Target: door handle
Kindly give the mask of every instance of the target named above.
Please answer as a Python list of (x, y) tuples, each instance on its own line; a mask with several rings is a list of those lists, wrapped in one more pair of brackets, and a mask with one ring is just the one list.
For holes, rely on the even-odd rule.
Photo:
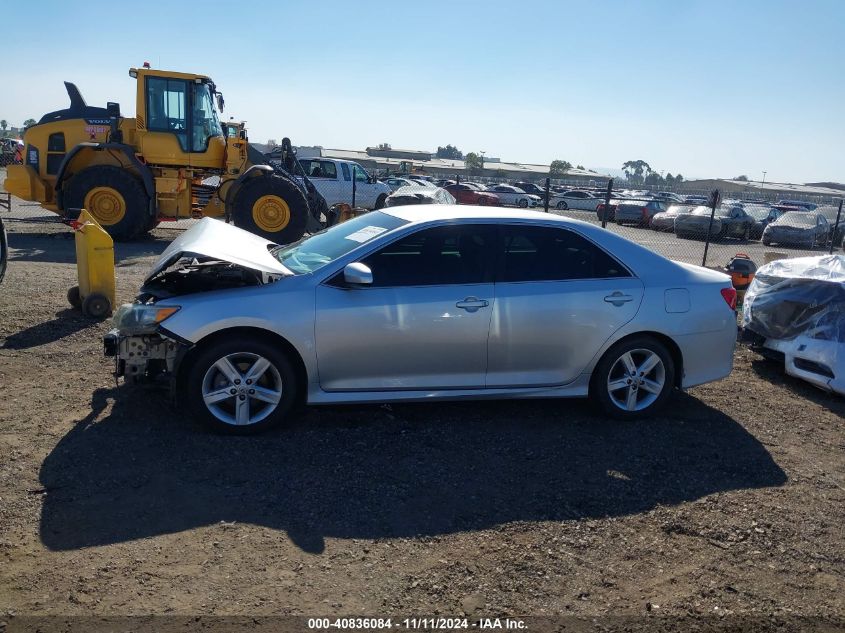
[(626, 295), (619, 291), (616, 291), (611, 294), (605, 297), (604, 296), (604, 301), (612, 304), (617, 307), (619, 307), (626, 303), (633, 301), (635, 297), (628, 295)]
[(483, 300), (473, 296), (470, 296), (461, 301), (456, 302), (456, 307), (467, 310), (469, 312), (474, 312), (483, 307), (487, 307), (490, 303), (486, 300)]

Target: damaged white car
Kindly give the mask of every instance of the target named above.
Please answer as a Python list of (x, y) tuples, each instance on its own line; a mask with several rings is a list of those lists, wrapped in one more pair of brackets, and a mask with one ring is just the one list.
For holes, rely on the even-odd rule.
[(804, 380), (822, 389), (845, 395), (845, 256), (839, 255), (821, 256), (778, 260), (762, 266), (757, 272), (745, 297), (743, 308), (744, 338), (764, 356), (783, 363), (787, 374)]

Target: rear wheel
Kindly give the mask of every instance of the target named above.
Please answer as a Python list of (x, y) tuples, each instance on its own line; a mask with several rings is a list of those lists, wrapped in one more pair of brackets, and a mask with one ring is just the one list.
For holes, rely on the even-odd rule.
[(379, 195), (376, 201), (374, 209), (378, 210), (384, 208), (386, 201), (387, 196), (384, 194), (380, 194), (382, 195)]
[(558, 201), (556, 205), (556, 209), (561, 210), (568, 210), (568, 204), (564, 201)]
[(67, 215), (72, 216), (78, 212), (69, 209), (86, 209), (109, 234), (114, 240), (121, 241), (132, 240), (147, 230), (149, 219), (149, 199), (139, 179), (126, 170), (118, 167), (101, 165), (87, 168), (74, 175), (68, 184), (64, 200), (64, 205)]
[(592, 375), (590, 393), (606, 414), (619, 419), (635, 419), (649, 416), (661, 407), (670, 396), (675, 384), (675, 368), (671, 355), (664, 345), (650, 336), (636, 336), (612, 346), (597, 365)]
[(232, 215), (236, 226), (279, 244), (286, 244), (298, 240), (304, 235), (309, 211), (308, 203), (302, 191), (290, 180), (276, 175), (256, 177), (246, 181), (236, 195), (233, 204)]
[(295, 373), (289, 360), (276, 346), (251, 336), (236, 336), (209, 345), (191, 363), (186, 385), (187, 404), (195, 417), (215, 431), (231, 434), (253, 434), (281, 424), (295, 403), (298, 386)]

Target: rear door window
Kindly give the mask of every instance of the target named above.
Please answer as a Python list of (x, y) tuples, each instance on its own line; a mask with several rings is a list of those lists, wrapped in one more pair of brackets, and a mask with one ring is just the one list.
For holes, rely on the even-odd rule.
[(569, 230), (540, 226), (505, 226), (501, 231), (502, 236), (497, 268), (497, 282), (521, 282), (631, 277), (630, 273), (619, 261), (585, 238)]

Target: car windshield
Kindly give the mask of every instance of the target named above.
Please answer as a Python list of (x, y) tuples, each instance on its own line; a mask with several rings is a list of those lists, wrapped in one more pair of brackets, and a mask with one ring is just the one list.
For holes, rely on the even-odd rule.
[(386, 232), (407, 224), (407, 221), (382, 212), (373, 211), (319, 232), (292, 244), (275, 248), (272, 253), (282, 264), (296, 274), (306, 274), (317, 270), (348, 253), (357, 247)]
[(764, 220), (769, 216), (771, 209), (770, 207), (761, 205), (745, 205), (744, 208), (747, 214), (756, 220)]
[[(706, 206), (699, 206), (693, 210), (692, 214), (698, 216), (709, 216), (711, 213), (711, 208)], [(717, 210), (717, 216), (718, 214), (718, 208)]]
[(813, 214), (798, 212), (790, 212), (786, 213), (776, 220), (775, 224), (781, 224), (802, 225), (811, 226), (816, 224), (816, 218)]

